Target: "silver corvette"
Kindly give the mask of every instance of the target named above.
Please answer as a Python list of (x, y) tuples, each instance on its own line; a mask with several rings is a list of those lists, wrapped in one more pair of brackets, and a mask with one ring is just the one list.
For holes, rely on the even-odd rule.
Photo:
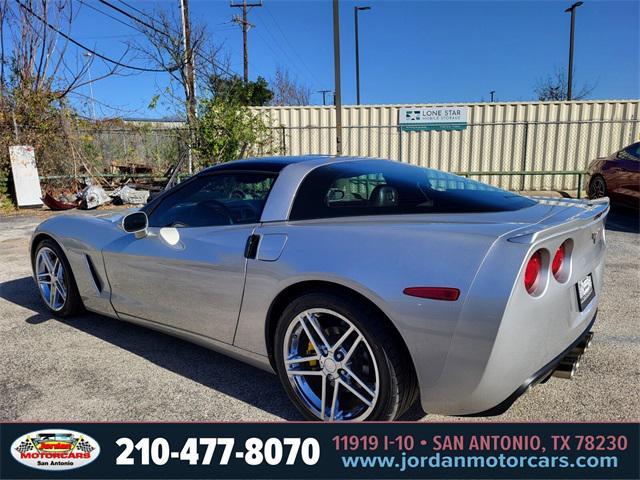
[(181, 337), (277, 373), (292, 402), (306, 418), (326, 420), (393, 420), (418, 400), (426, 412), (459, 415), (494, 415), (504, 412), (525, 390), (554, 376), (570, 378), (590, 341), (602, 284), (605, 247), (604, 224), (609, 201), (528, 198), (454, 175), (390, 161), (359, 158), (311, 156), (243, 160), (208, 168), (159, 196), (138, 211), (99, 218), (75, 215), (52, 217), (40, 224), (32, 236), (31, 253), (34, 277), (47, 308), (63, 317), (86, 309)]

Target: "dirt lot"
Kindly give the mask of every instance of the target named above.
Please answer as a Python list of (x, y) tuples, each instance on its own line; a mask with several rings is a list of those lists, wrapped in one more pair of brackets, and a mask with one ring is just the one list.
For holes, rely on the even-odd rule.
[[(146, 329), (94, 314), (86, 314), (70, 320), (57, 319), (48, 314), (42, 305), (31, 277), (27, 251), (29, 236), (43, 215), (0, 217), (0, 350), (2, 357), (0, 376), (0, 420), (163, 420), (256, 421), (300, 418), (287, 399), (276, 377), (200, 347)], [(607, 226), (608, 251), (605, 283), (593, 346), (583, 358), (579, 372), (573, 381), (553, 379), (524, 396), (505, 414), (491, 420), (628, 420), (640, 418), (640, 250), (638, 212), (619, 209), (611, 212)], [(424, 417), (418, 410), (408, 413), (405, 419), (416, 419)], [(423, 420), (440, 420), (445, 418), (428, 414)]]

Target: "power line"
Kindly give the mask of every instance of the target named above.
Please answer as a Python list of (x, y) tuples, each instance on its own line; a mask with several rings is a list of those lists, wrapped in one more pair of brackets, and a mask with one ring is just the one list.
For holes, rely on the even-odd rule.
[(122, 107), (113, 106), (92, 98), (84, 94), (74, 91), (69, 93), (72, 95), (78, 96), (86, 99), (91, 100), (100, 106), (106, 108), (113, 110), (119, 113), (126, 113), (128, 114), (141, 112), (137, 109), (133, 110)]
[[(119, 23), (131, 28), (135, 28), (134, 26), (102, 10), (101, 10), (94, 6), (84, 0), (78, 0), (81, 4), (87, 7), (108, 17), (114, 20)], [(138, 31), (140, 30), (135, 29)]]
[[(125, 11), (105, 0), (97, 0), (105, 5), (132, 19), (138, 23), (161, 35), (171, 39), (171, 35), (168, 33), (161, 30), (150, 24), (139, 19)], [(203, 59), (215, 67), (219, 69), (228, 75), (233, 76), (238, 74), (229, 70), (210, 59), (204, 57), (198, 50), (194, 51), (195, 55)], [(117, 0), (145, 16), (152, 21), (156, 21), (149, 15), (121, 0)], [(145, 33), (130, 24), (126, 24), (137, 31)], [(171, 71), (179, 69), (177, 67)]]
[(101, 3), (115, 10), (138, 23), (144, 26), (157, 33), (165, 36), (170, 37), (170, 35), (158, 29), (154, 26), (142, 20), (105, 0), (97, 0)]
[[(302, 76), (306, 76), (302, 70), (298, 68), (292, 57), (289, 54), (286, 49), (282, 46), (278, 40), (268, 27), (266, 23), (263, 24), (265, 30), (271, 38), (273, 40), (273, 44), (277, 46), (285, 57), (289, 60), (290, 65)], [(275, 58), (278, 58), (280, 55), (271, 47), (267, 41), (266, 37), (261, 36), (264, 42), (274, 54)], [(259, 34), (258, 30), (255, 32)]]
[(310, 78), (315, 78), (313, 73), (297, 50), (284, 32), (276, 18), (272, 13), (268, 7), (264, 9), (271, 18), (282, 36), (293, 52), (300, 61), (302, 65), (307, 71), (311, 76)]
[(147, 13), (139, 9), (134, 6), (123, 0), (118, 0), (118, 2), (124, 5), (130, 9), (140, 14), (153, 21), (154, 19)]
[(19, 0), (16, 0), (19, 6), (41, 22), (49, 28), (57, 33), (67, 40), (86, 51), (101, 59), (121, 67), (138, 71), (160, 73), (164, 73), (178, 69), (180, 67), (173, 67), (170, 69), (150, 69), (126, 64), (108, 57), (95, 51), (74, 39), (49, 23), (29, 7)]
[(162, 35), (169, 36), (169, 34), (158, 29), (152, 25), (146, 22), (131, 14), (125, 10), (123, 10), (119, 7), (116, 6), (112, 3), (106, 1), (108, 0), (97, 0), (108, 7), (111, 8), (141, 25), (143, 25), (153, 31)]
[(77, 37), (78, 39), (89, 40), (111, 39), (120, 38), (126, 38), (139, 37), (144, 35), (140, 33), (134, 34), (136, 33), (132, 33), (130, 34), (125, 34), (107, 35), (87, 36), (83, 36)]

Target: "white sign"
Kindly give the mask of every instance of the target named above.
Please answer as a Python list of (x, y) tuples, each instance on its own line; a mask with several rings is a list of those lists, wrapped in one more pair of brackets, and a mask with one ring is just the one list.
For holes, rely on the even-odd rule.
[(468, 107), (464, 106), (447, 106), (445, 107), (401, 107), (399, 113), (399, 124), (402, 129), (407, 130), (461, 130), (466, 128), (468, 120)]
[(9, 150), (13, 180), (16, 196), (18, 206), (38, 206), (42, 205), (42, 194), (37, 167), (36, 165), (34, 149), (30, 146), (10, 146)]

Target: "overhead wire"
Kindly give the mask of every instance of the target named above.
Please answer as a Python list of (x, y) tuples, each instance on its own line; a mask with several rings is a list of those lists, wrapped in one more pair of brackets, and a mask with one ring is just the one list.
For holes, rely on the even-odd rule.
[(84, 0), (78, 0), (81, 4), (108, 17), (114, 20), (119, 23), (124, 25), (128, 27), (133, 27), (132, 25), (106, 12), (99, 9), (93, 5)]
[[(115, 10), (151, 30), (170, 39), (171, 35), (146, 22), (141, 20), (106, 0), (97, 0), (101, 3)], [(233, 76), (238, 76), (238, 73), (234, 72), (211, 59), (207, 58), (197, 50), (193, 53), (228, 75)], [(119, 0), (122, 3), (145, 16), (153, 22), (155, 20), (151, 16), (123, 1)], [(129, 25), (130, 27), (140, 31), (132, 25)]]
[(124, 5), (130, 9), (140, 14), (153, 21), (154, 20), (152, 16), (142, 10), (139, 9), (127, 2), (123, 0), (116, 0), (120, 3)]
[(115, 10), (138, 23), (153, 31), (157, 33), (165, 36), (170, 37), (168, 33), (162, 31), (150, 24), (131, 14), (111, 3), (106, 0), (97, 0), (106, 6)]
[(264, 9), (270, 17), (283, 38), (290, 48), (294, 54), (300, 61), (302, 65), (309, 74), (311, 79), (315, 79), (316, 77), (307, 64), (304, 59), (299, 53), (281, 27), (275, 16), (271, 12), (269, 7), (267, 7)]
[(54, 31), (67, 40), (82, 49), (90, 53), (96, 57), (120, 67), (138, 71), (158, 73), (164, 73), (176, 70), (180, 67), (176, 67), (171, 69), (152, 69), (126, 64), (98, 52), (76, 40), (69, 35), (52, 25), (26, 5), (21, 0), (15, 0), (21, 8), (37, 19), (50, 29)]

